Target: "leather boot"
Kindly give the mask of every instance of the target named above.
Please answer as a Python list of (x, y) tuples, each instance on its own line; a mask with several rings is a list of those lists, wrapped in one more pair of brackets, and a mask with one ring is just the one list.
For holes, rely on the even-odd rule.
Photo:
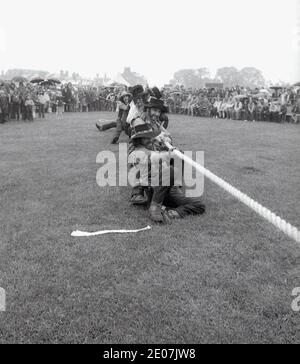
[(163, 213), (162, 212), (161, 205), (160, 205), (156, 203), (152, 202), (149, 208), (149, 212), (151, 220), (155, 222), (159, 222), (163, 223), (164, 221)]

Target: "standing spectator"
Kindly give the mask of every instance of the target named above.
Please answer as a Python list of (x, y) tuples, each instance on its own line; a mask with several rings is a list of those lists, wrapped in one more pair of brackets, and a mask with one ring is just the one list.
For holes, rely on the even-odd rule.
[(215, 98), (212, 98), (211, 101), (210, 116), (212, 118), (216, 118), (217, 116), (217, 108), (215, 106)]
[(287, 110), (287, 106), (286, 102), (283, 102), (280, 107), (280, 111), (279, 115), (280, 121), (281, 123), (285, 123), (286, 121)]
[(49, 92), (47, 91), (45, 91), (44, 94), (45, 103), (44, 108), (44, 112), (47, 113), (49, 112), (50, 106), (50, 99)]
[(247, 98), (245, 99), (244, 100), (242, 104), (242, 109), (241, 114), (242, 112), (241, 118), (242, 120), (247, 121), (248, 119), (248, 114), (249, 112), (248, 107), (248, 103), (249, 103)]
[(57, 93), (55, 92), (51, 92), (50, 97), (50, 105), (52, 113), (56, 113), (56, 108), (57, 104), (56, 106), (57, 98)]
[(263, 119), (263, 104), (261, 100), (258, 100), (255, 111), (255, 120), (258, 121), (262, 121)]
[(79, 93), (77, 89), (76, 92), (74, 94), (74, 103), (75, 111), (78, 112), (80, 111), (80, 106)]
[(254, 122), (255, 122), (255, 112), (256, 108), (255, 103), (254, 103), (252, 98), (250, 98), (248, 106), (248, 116), (247, 120)]
[(270, 113), (269, 110), (269, 103), (267, 101), (263, 101), (263, 108), (262, 112), (263, 116), (263, 121), (267, 121), (271, 120), (269, 118)]
[(20, 117), (20, 113), (21, 99), (19, 94), (18, 91), (14, 91), (11, 98), (12, 108), (12, 110), (11, 115), (12, 119), (17, 119), (19, 122)]
[(85, 92), (82, 92), (80, 98), (81, 112), (85, 112), (88, 111), (87, 108), (88, 106), (86, 98)]
[(293, 107), (292, 111), (293, 115), (292, 117), (294, 122), (296, 123), (300, 123), (300, 98), (298, 98), (294, 106)]
[(232, 95), (230, 95), (227, 102), (226, 111), (226, 115), (227, 119), (233, 119), (234, 104), (234, 100)]
[(269, 108), (269, 117), (271, 122), (278, 122), (279, 111), (277, 106), (275, 102), (273, 101), (271, 101)]
[(234, 120), (240, 120), (243, 107), (243, 106), (242, 102), (238, 99), (237, 98), (234, 106)]
[(187, 97), (184, 97), (181, 105), (181, 110), (184, 115), (186, 115), (188, 112), (188, 104)]
[(217, 98), (213, 105), (216, 113), (216, 118), (220, 117), (220, 110), (222, 102), (221, 101), (219, 96), (217, 96)]
[(38, 96), (38, 110), (39, 118), (45, 118), (45, 106), (47, 101), (45, 96), (43, 92), (40, 92)]
[(35, 104), (30, 94), (29, 94), (26, 99), (25, 104), (26, 112), (26, 116), (25, 120), (33, 121), (33, 109)]
[(227, 101), (225, 98), (221, 103), (219, 109), (219, 116), (221, 119), (225, 119), (226, 117)]
[(0, 123), (3, 123), (8, 122), (9, 110), (9, 97), (6, 91), (2, 90), (0, 90), (0, 112), (1, 116), (0, 119)]
[(63, 115), (65, 108), (64, 102), (62, 97), (58, 97), (57, 99), (56, 106), (56, 119), (63, 119)]

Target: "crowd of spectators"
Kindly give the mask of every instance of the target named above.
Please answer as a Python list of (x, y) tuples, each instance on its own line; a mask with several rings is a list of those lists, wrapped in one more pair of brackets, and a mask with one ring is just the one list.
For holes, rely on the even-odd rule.
[[(206, 88), (195, 90), (187, 90), (182, 87), (175, 88), (162, 88), (163, 100), (168, 107), (170, 113), (204, 117), (237, 120), (283, 122), (300, 122), (300, 88), (283, 88), (274, 93), (264, 89), (252, 89), (240, 87), (220, 89)], [(0, 124), (12, 120), (24, 120), (32, 121), (36, 118), (44, 118), (46, 113), (69, 112), (110, 111), (116, 111), (118, 98), (126, 88), (118, 86), (110, 87), (76, 86), (70, 83), (55, 85), (41, 86), (41, 84), (8, 82), (0, 86)]]
[(182, 87), (175, 89), (177, 90), (164, 88), (163, 92), (165, 101), (168, 106), (171, 113), (184, 114), (194, 116), (236, 120), (259, 121), (284, 122), (300, 122), (300, 88), (295, 87), (278, 89), (273, 92), (265, 89), (252, 89), (235, 86), (235, 88), (215, 89), (186, 90)]
[(114, 87), (75, 86), (70, 83), (62, 85), (41, 86), (40, 84), (26, 83), (18, 83), (8, 82), (0, 86), (0, 124), (12, 120), (32, 121), (36, 118), (44, 118), (46, 113), (69, 112), (106, 111), (115, 111), (116, 109), (118, 96), (122, 90)]

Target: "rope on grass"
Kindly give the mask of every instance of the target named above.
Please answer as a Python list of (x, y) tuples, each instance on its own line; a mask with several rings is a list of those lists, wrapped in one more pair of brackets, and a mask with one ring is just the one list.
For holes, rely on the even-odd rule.
[(72, 232), (71, 235), (73, 237), (89, 237), (102, 235), (109, 234), (120, 234), (133, 233), (137, 233), (149, 230), (151, 229), (151, 226), (147, 226), (147, 227), (141, 229), (133, 230), (105, 230), (94, 232), (85, 232), (77, 230)]
[[(281, 231), (289, 237), (294, 240), (298, 243), (300, 243), (300, 233), (298, 229), (294, 226), (284, 220), (254, 200), (231, 185), (191, 159), (179, 151), (180, 150), (174, 149), (173, 153), (186, 162), (192, 166), (201, 173), (214, 183), (223, 189), (236, 198), (241, 202), (247, 206), (272, 224)], [(174, 148), (168, 143), (166, 143), (168, 148), (171, 150)]]

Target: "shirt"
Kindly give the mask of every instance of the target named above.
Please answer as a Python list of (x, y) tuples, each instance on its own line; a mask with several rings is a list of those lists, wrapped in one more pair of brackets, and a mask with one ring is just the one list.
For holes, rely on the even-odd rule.
[(38, 102), (41, 104), (46, 104), (47, 100), (45, 96), (43, 95), (39, 95), (38, 98)]
[(34, 101), (32, 100), (26, 100), (25, 102), (25, 106), (34, 106)]
[(145, 186), (149, 186), (150, 179), (157, 181), (159, 177), (160, 161), (162, 162), (162, 171), (164, 168), (168, 168), (168, 164), (170, 161), (170, 152), (160, 152), (151, 150), (141, 146), (134, 149), (129, 155), (128, 159), (128, 163), (136, 167), (139, 172), (140, 170), (140, 178), (135, 180), (135, 186), (140, 185)]
[(137, 119), (135, 118), (141, 117), (144, 113), (138, 110), (136, 106), (133, 101), (130, 104), (130, 109), (127, 118), (126, 122), (129, 124), (131, 124), (132, 120)]

